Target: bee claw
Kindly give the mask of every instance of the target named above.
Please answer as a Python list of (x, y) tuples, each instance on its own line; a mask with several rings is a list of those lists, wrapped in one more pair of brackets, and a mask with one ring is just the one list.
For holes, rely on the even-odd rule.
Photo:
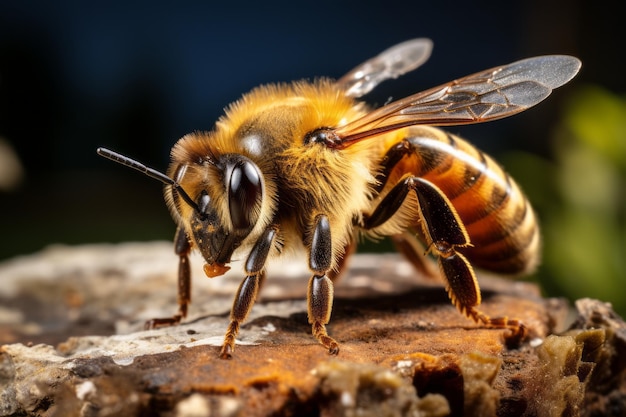
[(219, 356), (220, 360), (221, 359), (227, 360), (232, 359), (233, 353), (233, 348), (230, 344), (226, 344), (221, 348)]

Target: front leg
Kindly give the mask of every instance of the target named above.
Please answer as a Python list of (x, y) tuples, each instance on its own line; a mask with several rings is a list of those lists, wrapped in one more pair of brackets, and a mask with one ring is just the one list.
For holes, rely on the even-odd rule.
[(321, 344), (328, 349), (329, 354), (336, 355), (339, 351), (339, 345), (333, 338), (329, 336), (326, 329), (326, 325), (329, 321), (332, 309), (333, 293), (333, 284), (331, 280), (327, 275), (332, 265), (332, 256), (333, 258), (330, 224), (326, 215), (318, 215), (315, 220), (315, 224), (312, 237), (309, 258), (309, 266), (313, 274), (309, 282), (308, 287), (307, 299), (308, 305), (308, 318), (309, 322), (312, 326), (312, 333)]
[(278, 227), (274, 225), (267, 228), (257, 241), (249, 254), (244, 268), (246, 273), (246, 276), (239, 287), (234, 300), (230, 315), (230, 322), (225, 335), (223, 344), (219, 356), (223, 359), (230, 359), (234, 350), (236, 338), (241, 324), (247, 317), (257, 297), (265, 277), (264, 269), (269, 253), (273, 246), (278, 232)]
[(175, 252), (179, 257), (178, 282), (178, 302), (179, 308), (178, 313), (171, 317), (161, 318), (155, 318), (150, 320), (145, 323), (145, 329), (151, 329), (175, 325), (179, 324), (181, 320), (187, 316), (188, 307), (191, 301), (191, 281), (190, 274), (189, 254), (191, 250), (191, 245), (188, 236), (182, 227), (178, 227), (176, 231), (174, 242)]

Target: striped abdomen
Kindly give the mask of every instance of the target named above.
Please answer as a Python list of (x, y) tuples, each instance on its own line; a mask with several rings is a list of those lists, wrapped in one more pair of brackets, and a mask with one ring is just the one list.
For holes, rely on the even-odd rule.
[(442, 130), (422, 127), (418, 129), (411, 129), (411, 137), (406, 138), (415, 148), (415, 158), (410, 158), (410, 172), (433, 183), (448, 197), (464, 224), (473, 246), (460, 249), (474, 266), (497, 272), (515, 274), (529, 272), (535, 267), (539, 259), (539, 229), (533, 209), (515, 181), (491, 158), (467, 142)]

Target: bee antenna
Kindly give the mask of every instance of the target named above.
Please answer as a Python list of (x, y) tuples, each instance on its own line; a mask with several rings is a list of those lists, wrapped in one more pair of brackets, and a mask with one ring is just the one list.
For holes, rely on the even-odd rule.
[(176, 190), (186, 203), (190, 205), (196, 212), (200, 213), (199, 207), (176, 181), (166, 175), (135, 160), (123, 155), (105, 148), (97, 148), (98, 155), (141, 172), (150, 177), (158, 180), (167, 185), (171, 186)]

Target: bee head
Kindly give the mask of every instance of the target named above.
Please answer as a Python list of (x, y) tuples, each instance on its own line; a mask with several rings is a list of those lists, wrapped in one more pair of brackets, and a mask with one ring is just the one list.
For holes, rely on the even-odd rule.
[[(205, 161), (200, 165), (180, 164), (174, 169), (174, 182), (178, 187), (171, 184), (166, 190), (166, 198), (172, 202), (170, 205), (191, 239), (203, 256), (208, 266), (217, 265), (217, 271), (230, 262), (232, 254), (250, 234), (259, 221), (264, 195), (263, 176), (255, 163), (243, 155), (235, 154), (226, 154), (215, 160)], [(167, 198), (168, 191), (172, 197)]]
[(259, 220), (265, 192), (263, 177), (257, 165), (247, 157), (237, 154), (226, 154), (218, 158), (198, 158), (187, 160), (195, 162), (176, 163), (171, 167), (172, 177), (144, 165), (128, 157), (100, 147), (97, 151), (99, 155), (139, 171), (166, 184), (165, 196), (173, 216), (180, 227), (183, 227), (188, 237), (201, 253), (206, 262), (205, 271), (209, 276), (216, 276), (224, 273), (233, 253), (256, 226)]

